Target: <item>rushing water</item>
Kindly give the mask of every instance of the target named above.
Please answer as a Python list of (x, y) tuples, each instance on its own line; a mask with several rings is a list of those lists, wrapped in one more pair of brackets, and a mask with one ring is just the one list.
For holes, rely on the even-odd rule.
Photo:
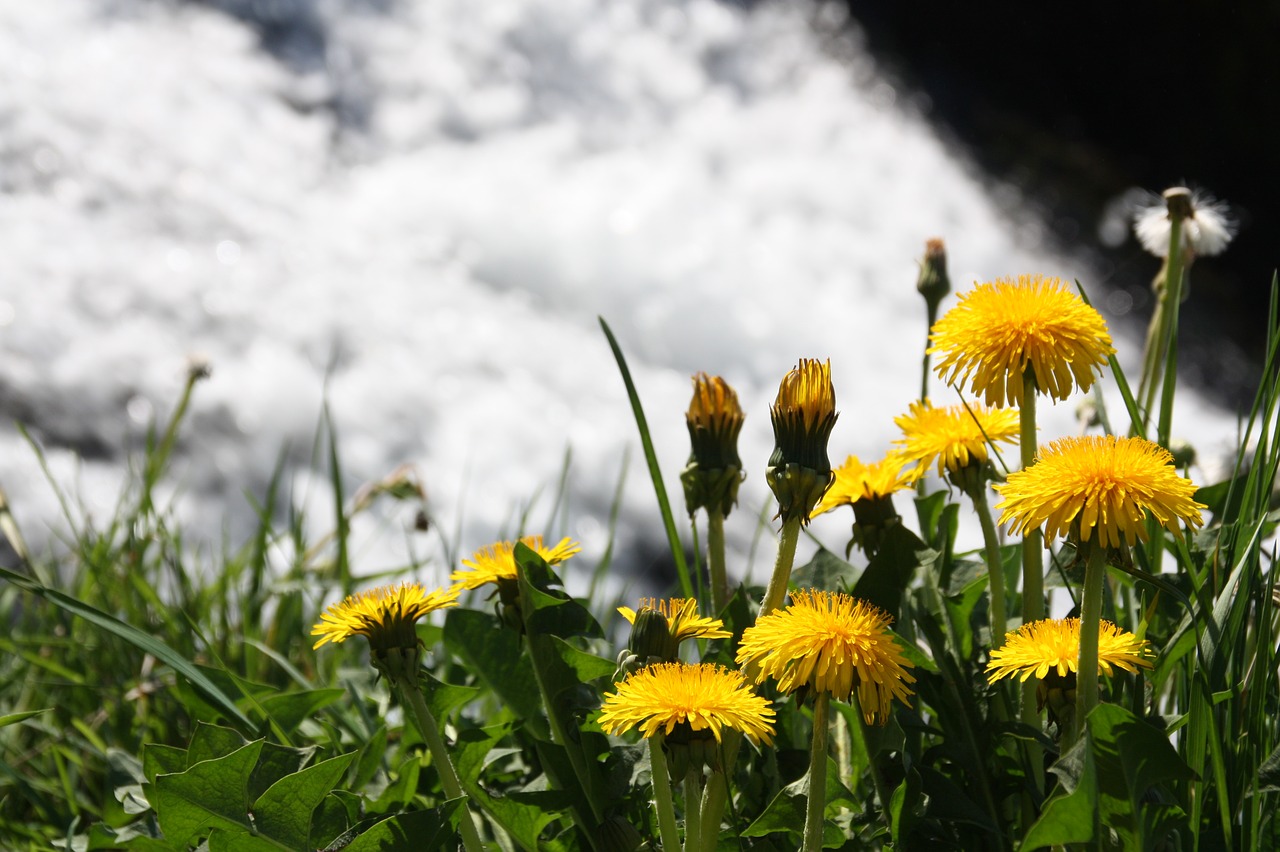
[[(1085, 261), (1052, 255), (1039, 244), (1034, 217), (1010, 216), (932, 131), (919, 101), (879, 76), (852, 36), (836, 36), (837, 8), (800, 3), (743, 7), (704, 0), (283, 0), (202, 5), (151, 0), (61, 0), (0, 4), (0, 411), (30, 426), (60, 484), (81, 500), (76, 512), (99, 520), (110, 512), (129, 458), (151, 421), (174, 407), (192, 354), (209, 359), (213, 376), (198, 388), (171, 479), (178, 518), (235, 543), (253, 516), (243, 493), (261, 494), (285, 445), (292, 499), (312, 513), (315, 534), (327, 529), (325, 461), (313, 461), (313, 441), (326, 399), (339, 434), (346, 481), (354, 487), (411, 462), (426, 487), (435, 519), (465, 552), (515, 528), (520, 511), (541, 487), (530, 531), (545, 523), (566, 450), (572, 451), (566, 532), (600, 553), (625, 446), (634, 449), (622, 510), (621, 564), (645, 568), (639, 544), (659, 540), (659, 524), (626, 397), (596, 317), (606, 317), (627, 353), (673, 493), (688, 448), (683, 421), (692, 371), (721, 373), (737, 386), (749, 415), (741, 447), (751, 473), (728, 533), (742, 555), (765, 497), (762, 469), (772, 443), (766, 412), (781, 376), (801, 357), (831, 357), (840, 407), (831, 455), (879, 456), (895, 433), (892, 419), (917, 395), (925, 310), (912, 285), (925, 238), (946, 237), (955, 284), (1031, 271), (1091, 281)], [(28, 536), (40, 542), (59, 524), (55, 493), (10, 422), (0, 425), (0, 479)], [(413, 531), (411, 507), (389, 508), (356, 524), (358, 570), (370, 571), (439, 546)], [(1071, 405), (1045, 406), (1047, 437), (1073, 429)], [(813, 525), (834, 547), (844, 544), (845, 519)], [(1197, 411), (1191, 431), (1225, 422)]]

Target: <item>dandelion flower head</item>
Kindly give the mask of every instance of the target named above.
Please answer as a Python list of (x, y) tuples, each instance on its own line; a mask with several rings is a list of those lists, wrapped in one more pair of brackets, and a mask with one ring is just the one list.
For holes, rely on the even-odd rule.
[(418, 583), (404, 583), (397, 586), (384, 586), (352, 595), (341, 602), (330, 606), (321, 616), (321, 621), (313, 626), (311, 635), (320, 637), (313, 647), (318, 648), (329, 642), (341, 643), (356, 635), (364, 635), (375, 649), (391, 646), (412, 647), (417, 641), (414, 626), (418, 620), (432, 611), (456, 605), (459, 591), (455, 588), (426, 591)]
[(1078, 529), (1080, 542), (1095, 540), (1103, 546), (1114, 547), (1148, 540), (1145, 520), (1148, 512), (1175, 535), (1181, 537), (1180, 521), (1196, 528), (1203, 523), (1200, 511), (1206, 507), (1192, 499), (1197, 486), (1177, 474), (1170, 452), (1144, 439), (1109, 435), (1062, 438), (1041, 449), (1039, 458), (1030, 467), (1010, 474), (1005, 483), (994, 486), (1004, 499), (994, 507), (1002, 510), (1001, 521), (1019, 533), (1043, 526), (1046, 538), (1062, 537)]
[(1066, 400), (1075, 389), (1086, 390), (1092, 385), (1107, 357), (1115, 351), (1102, 316), (1058, 279), (1027, 275), (980, 284), (960, 297), (960, 301), (932, 327), (929, 353), (941, 356), (934, 370), (948, 383), (965, 383), (989, 405), (1021, 405), (1025, 371), (1032, 370), (1038, 391), (1058, 400)]
[[(708, 639), (727, 638), (733, 635), (725, 629), (721, 619), (699, 616), (696, 599), (674, 598), (663, 600), (647, 598), (640, 601), (641, 611), (650, 610), (660, 612), (667, 620), (669, 633), (677, 643), (687, 638), (699, 637)], [(631, 624), (635, 623), (637, 612), (629, 607), (619, 607), (618, 611)]]
[(891, 452), (879, 461), (866, 465), (856, 456), (850, 455), (842, 465), (834, 470), (834, 481), (811, 514), (815, 517), (843, 505), (851, 505), (863, 500), (879, 500), (890, 496), (896, 491), (910, 487), (913, 480), (912, 470), (904, 469), (907, 461), (900, 453)]
[[(989, 682), (993, 683), (1002, 678), (1015, 677), (1024, 682), (1032, 676), (1042, 680), (1052, 672), (1061, 677), (1077, 672), (1080, 640), (1080, 620), (1076, 618), (1042, 620), (1023, 625), (1017, 631), (1006, 634), (1004, 645), (991, 652), (987, 668)], [(1105, 620), (1099, 622), (1099, 646), (1098, 659), (1099, 673), (1112, 676), (1114, 666), (1135, 673), (1138, 667), (1152, 669), (1154, 654), (1147, 642)]]
[(599, 723), (607, 733), (618, 734), (638, 727), (646, 739), (658, 733), (669, 736), (679, 726), (686, 726), (694, 732), (709, 730), (719, 742), (724, 727), (739, 731), (755, 742), (772, 743), (774, 713), (764, 698), (754, 693), (742, 673), (711, 664), (690, 665), (674, 662), (651, 665), (639, 670), (617, 684), (614, 692), (605, 695)]
[(939, 475), (958, 472), (973, 463), (985, 463), (989, 458), (989, 444), (1016, 443), (1020, 432), (1019, 411), (1011, 408), (987, 408), (979, 404), (935, 408), (926, 401), (912, 403), (908, 413), (895, 418), (895, 423), (902, 431), (903, 437), (895, 442), (906, 460), (918, 462), (914, 478), (919, 479), (936, 462)]
[(757, 673), (756, 680), (772, 677), (784, 693), (807, 687), (826, 692), (846, 702), (856, 688), (864, 719), (869, 723), (887, 723), (891, 702), (894, 697), (906, 704), (915, 679), (906, 669), (912, 667), (889, 627), (892, 618), (871, 604), (843, 593), (814, 590), (795, 591), (788, 607), (767, 614), (745, 631), (737, 656), (737, 664)]
[[(450, 579), (467, 589), (475, 589), (487, 584), (497, 584), (502, 580), (516, 580), (515, 543), (506, 541), (492, 544), (477, 550), (471, 559), (461, 561), (466, 568), (452, 573)], [(527, 546), (551, 566), (563, 562), (580, 552), (582, 546), (566, 537), (553, 547), (544, 546), (541, 535), (522, 537), (519, 541)]]

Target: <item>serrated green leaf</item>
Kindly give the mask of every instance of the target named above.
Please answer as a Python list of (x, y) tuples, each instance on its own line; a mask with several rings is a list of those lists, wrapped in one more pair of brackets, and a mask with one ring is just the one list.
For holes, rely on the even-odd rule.
[(385, 725), (379, 725), (375, 732), (361, 748), (351, 784), (351, 788), (355, 790), (363, 789), (375, 775), (377, 771), (382, 765), (386, 755), (387, 743), (387, 729)]
[(308, 847), (312, 814), (323, 799), (337, 784), (355, 757), (355, 752), (326, 760), (281, 779), (274, 784), (254, 802), (253, 809), (257, 830), (261, 834), (291, 848), (302, 849)]
[(392, 781), (375, 800), (368, 804), (367, 809), (371, 814), (383, 814), (406, 807), (412, 800), (417, 788), (418, 779), (421, 771), (421, 762), (417, 756), (411, 756), (399, 766)]
[[(310, 843), (315, 848), (325, 848), (346, 831), (359, 819), (358, 799), (354, 797), (345, 798), (331, 791), (324, 798), (312, 814), (310, 830)], [(357, 803), (357, 808), (350, 807), (353, 800)]]
[(587, 683), (605, 677), (611, 677), (618, 667), (616, 661), (606, 659), (597, 655), (586, 652), (571, 645), (558, 637), (553, 637), (553, 646), (563, 662), (575, 673), (581, 683)]
[(238, 732), (230, 728), (199, 722), (191, 738), (187, 751), (187, 768), (201, 762), (225, 756), (243, 747), (248, 741)]
[(319, 749), (315, 746), (299, 749), (282, 746), (267, 742), (264, 746), (250, 779), (248, 791), (249, 800), (254, 801), (265, 791), (279, 780), (301, 770), (312, 758)]
[(149, 743), (144, 745), (142, 754), (144, 776), (149, 783), (153, 783), (158, 775), (163, 774), (179, 773), (188, 767), (187, 749), (159, 744)]
[(250, 775), (262, 749), (263, 741), (258, 739), (225, 756), (196, 763), (183, 773), (158, 775), (150, 793), (164, 835), (170, 842), (179, 846), (190, 845), (193, 840), (212, 828), (225, 828), (232, 831), (249, 828), (247, 792)]

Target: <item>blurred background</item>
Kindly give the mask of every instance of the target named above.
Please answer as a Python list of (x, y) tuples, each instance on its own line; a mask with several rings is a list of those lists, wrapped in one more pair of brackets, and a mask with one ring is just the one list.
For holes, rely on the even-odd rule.
[[(1111, 324), (1126, 364), (1134, 365), (1158, 263), (1132, 240), (1127, 223), (1140, 194), (1187, 181), (1231, 202), (1241, 233), (1225, 255), (1194, 264), (1184, 374), (1197, 389), (1180, 398), (1174, 426), (1201, 449), (1201, 478), (1212, 478), (1258, 371), (1275, 250), (1276, 37), (1280, 3), (1083, 5), (1069, 16), (997, 2), (975, 13), (929, 3), (728, 3), (715, 0), (435, 0), (60, 0), (0, 6), (0, 481), (27, 536), (55, 549), (62, 508), (18, 422), (38, 445), (78, 524), (107, 518), (150, 424), (170, 415), (192, 357), (209, 361), (212, 376), (198, 388), (168, 486), (175, 517), (215, 549), (238, 545), (254, 521), (253, 502), (280, 468), (292, 503), (318, 537), (333, 516), (320, 425), (327, 405), (351, 490), (409, 466), (425, 491), (431, 529), (419, 531), (417, 504), (381, 504), (353, 527), (358, 572), (422, 560), (424, 582), (442, 580), (458, 556), (519, 530), (576, 536), (597, 557), (615, 534), (618, 578), (647, 593), (670, 581), (658, 519), (622, 384), (597, 322), (607, 319), (629, 359), (673, 496), (688, 449), (683, 417), (694, 371), (722, 374), (737, 387), (748, 414), (741, 450), (750, 474), (730, 522), (731, 572), (762, 579), (773, 557), (752, 547), (768, 500), (762, 473), (772, 442), (766, 413), (780, 379), (800, 357), (831, 358), (840, 411), (830, 455), (878, 458), (897, 434), (892, 421), (917, 395), (926, 319), (913, 281), (926, 238), (945, 238), (956, 291), (999, 276), (1039, 273), (1081, 281)], [(1072, 402), (1043, 410), (1045, 440), (1077, 430)], [(842, 551), (848, 518), (815, 521), (815, 536)], [(620, 492), (619, 527), (610, 533), (610, 507)], [(934, 383), (936, 401), (957, 401)]]

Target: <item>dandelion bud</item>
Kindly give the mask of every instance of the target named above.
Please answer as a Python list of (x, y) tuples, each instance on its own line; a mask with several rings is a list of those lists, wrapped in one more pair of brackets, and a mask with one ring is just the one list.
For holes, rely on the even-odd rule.
[(766, 480), (780, 504), (779, 514), (784, 522), (797, 518), (805, 525), (810, 519), (811, 513), (832, 482), (833, 475), (827, 451), (827, 444), (837, 416), (829, 362), (803, 359), (782, 381), (775, 403), (770, 410), (775, 439), (775, 449), (769, 461)]
[(710, 377), (703, 372), (693, 376), (694, 392), (686, 417), (692, 448), (688, 463), (681, 476), (688, 511), (691, 516), (700, 508), (715, 509), (726, 517), (736, 503), (738, 488), (745, 476), (737, 448), (737, 442), (745, 417), (734, 390), (720, 376)]
[(939, 303), (951, 292), (951, 287), (947, 267), (945, 244), (941, 238), (932, 238), (927, 241), (924, 256), (919, 263), (920, 270), (916, 286), (918, 291), (925, 299), (930, 308), (931, 315)]
[(640, 661), (675, 662), (678, 654), (678, 642), (671, 633), (667, 617), (656, 609), (643, 608), (634, 618), (629, 644), (630, 650)]

